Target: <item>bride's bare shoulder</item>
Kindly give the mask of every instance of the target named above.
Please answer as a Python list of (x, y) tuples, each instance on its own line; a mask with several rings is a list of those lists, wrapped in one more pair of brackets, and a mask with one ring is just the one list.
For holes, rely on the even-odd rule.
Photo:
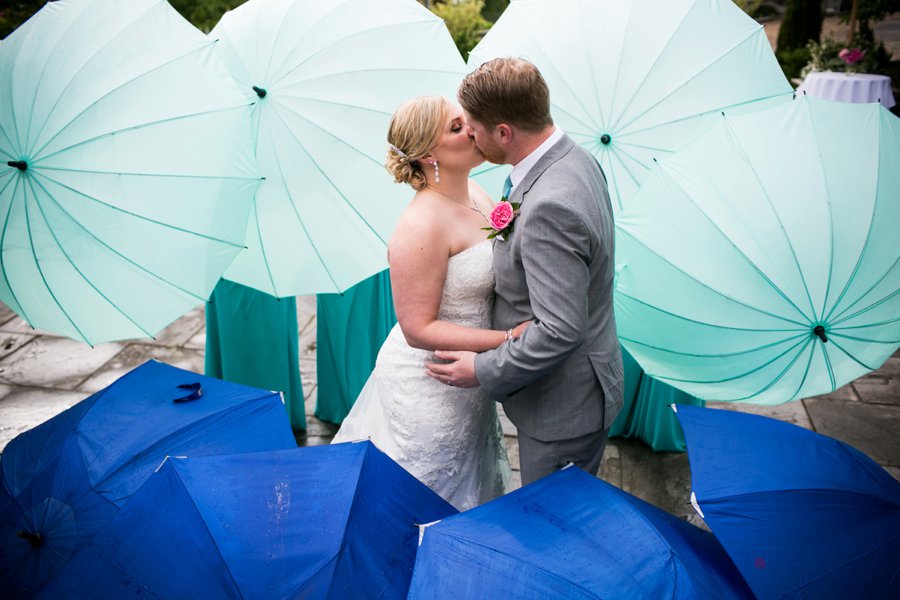
[(469, 179), (468, 185), (469, 187), (470, 197), (476, 201), (481, 207), (493, 207), (495, 202), (479, 183), (478, 183), (473, 179)]
[(446, 223), (446, 215), (442, 214), (440, 203), (435, 202), (432, 192), (425, 190), (416, 193), (401, 215), (389, 243), (389, 252), (394, 253), (398, 251), (404, 252), (408, 249), (428, 247), (442, 251), (445, 247), (449, 247)]

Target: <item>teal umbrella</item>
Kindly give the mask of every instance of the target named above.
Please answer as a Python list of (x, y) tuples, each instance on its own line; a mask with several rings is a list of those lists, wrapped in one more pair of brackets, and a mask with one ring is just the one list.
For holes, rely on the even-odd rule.
[(258, 180), (249, 149), (247, 103), (217, 58), (210, 41), (162, 0), (63, 0), (48, 4), (0, 45), (0, 268), (0, 299), (33, 326), (93, 344), (114, 339), (149, 337), (208, 297), (220, 276), (243, 245), (247, 219)]
[(617, 221), (617, 259), (621, 264), (617, 277), (616, 314), (620, 340), (649, 374), (705, 399), (775, 404), (829, 392), (880, 366), (900, 344), (900, 121), (879, 104), (849, 104), (799, 97), (793, 102), (747, 116), (723, 116), (712, 130), (680, 152), (662, 161)]
[[(713, 124), (721, 109), (733, 109), (767, 99), (772, 102), (789, 99), (792, 88), (783, 75), (762, 27), (728, 0), (514, 0), (470, 55), (470, 68), (500, 56), (518, 56), (533, 62), (541, 71), (550, 89), (554, 122), (596, 157), (608, 178), (613, 209), (618, 212), (635, 193), (655, 159), (677, 150)], [(486, 189), (500, 191), (505, 169), (486, 167), (484, 176)]]
[(466, 68), (442, 21), (414, 0), (252, 0), (225, 15), (211, 33), (232, 75), (253, 105), (254, 149), (259, 169), (266, 180), (259, 190), (248, 229), (247, 250), (239, 255), (224, 277), (279, 297), (341, 291), (386, 268), (386, 245), (398, 217), (412, 195), (408, 187), (394, 184), (383, 166), (387, 153), (386, 137), (391, 114), (402, 102), (421, 94), (445, 94), (452, 97)]

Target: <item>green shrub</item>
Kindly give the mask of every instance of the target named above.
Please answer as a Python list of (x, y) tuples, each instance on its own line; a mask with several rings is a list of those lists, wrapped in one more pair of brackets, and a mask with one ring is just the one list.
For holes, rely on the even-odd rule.
[(809, 49), (805, 47), (789, 50), (781, 50), (776, 52), (776, 57), (785, 75), (789, 80), (801, 78), (801, 72), (808, 62), (810, 56)]
[(469, 53), (491, 25), (481, 14), (484, 4), (483, 0), (463, 0), (455, 4), (445, 3), (435, 4), (431, 7), (431, 11), (444, 20), (456, 45), (463, 57), (467, 58)]

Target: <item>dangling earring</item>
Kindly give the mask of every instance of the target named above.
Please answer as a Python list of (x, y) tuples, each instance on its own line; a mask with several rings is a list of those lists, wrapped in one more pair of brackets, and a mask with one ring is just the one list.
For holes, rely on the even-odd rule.
[(434, 168), (435, 174), (434, 179), (435, 177), (435, 182), (438, 183), (440, 182), (439, 171), (438, 162), (435, 158), (434, 163)]

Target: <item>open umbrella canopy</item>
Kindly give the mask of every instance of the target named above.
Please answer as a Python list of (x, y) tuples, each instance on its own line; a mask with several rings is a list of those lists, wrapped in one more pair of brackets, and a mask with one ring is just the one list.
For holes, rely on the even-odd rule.
[(679, 153), (662, 161), (617, 221), (617, 326), (621, 342), (649, 374), (701, 398), (772, 404), (827, 393), (880, 366), (900, 345), (900, 170), (900, 121), (879, 104), (848, 104), (798, 96), (794, 102), (752, 114), (721, 117), (713, 130)]
[(213, 44), (163, 0), (61, 0), (48, 4), (0, 44), (0, 219), (0, 299), (33, 326), (91, 343), (150, 336), (207, 298), (224, 270), (242, 247), (254, 191), (259, 182), (249, 145), (250, 123), (244, 98), (214, 53)]
[(191, 456), (297, 448), (280, 395), (207, 377), (150, 360), (107, 387), (41, 425), (16, 437), (4, 449), (0, 463), (0, 594), (4, 597), (30, 597), (60, 571), (70, 558), (94, 533), (120, 509), (168, 455)]
[(829, 437), (771, 418), (735, 412), (677, 405), (677, 416), (685, 432), (692, 475), (693, 497), (702, 515), (759, 598), (893, 598), (900, 587), (900, 485), (887, 471), (853, 447)]
[(254, 150), (258, 167), (266, 179), (258, 191), (247, 234), (247, 247), (225, 273), (226, 278), (280, 297), (323, 292), (340, 292), (387, 267), (386, 242), (412, 193), (409, 187), (395, 184), (385, 170), (389, 118), (400, 103), (422, 94), (443, 94), (453, 97), (466, 67), (442, 21), (414, 0), (251, 0), (225, 15), (211, 33), (230, 72), (253, 104)]
[(42, 594), (46, 598), (81, 597), (119, 599), (136, 592), (162, 598), (399, 598), (406, 598), (418, 539), (418, 525), (454, 514), (456, 510), (367, 441), (281, 451), (189, 459), (170, 459)]
[[(470, 55), (468, 63), (471, 68), (496, 57), (519, 56), (536, 64), (549, 85), (554, 122), (596, 157), (608, 179), (613, 208), (617, 213), (629, 201), (647, 175), (653, 160), (676, 151), (710, 126), (721, 109), (735, 110), (752, 102), (757, 110), (761, 100), (788, 100), (792, 90), (776, 60), (762, 27), (728, 0), (514, 0)], [(488, 168), (482, 178), (503, 170)], [(500, 190), (500, 184), (487, 183), (489, 190)]]
[(752, 598), (752, 594), (720, 544), (712, 535), (572, 466), (495, 500), (424, 528), (409, 593), (409, 599), (437, 599), (484, 598), (499, 599), (544, 598), (593, 599), (600, 598), (722, 598)]

